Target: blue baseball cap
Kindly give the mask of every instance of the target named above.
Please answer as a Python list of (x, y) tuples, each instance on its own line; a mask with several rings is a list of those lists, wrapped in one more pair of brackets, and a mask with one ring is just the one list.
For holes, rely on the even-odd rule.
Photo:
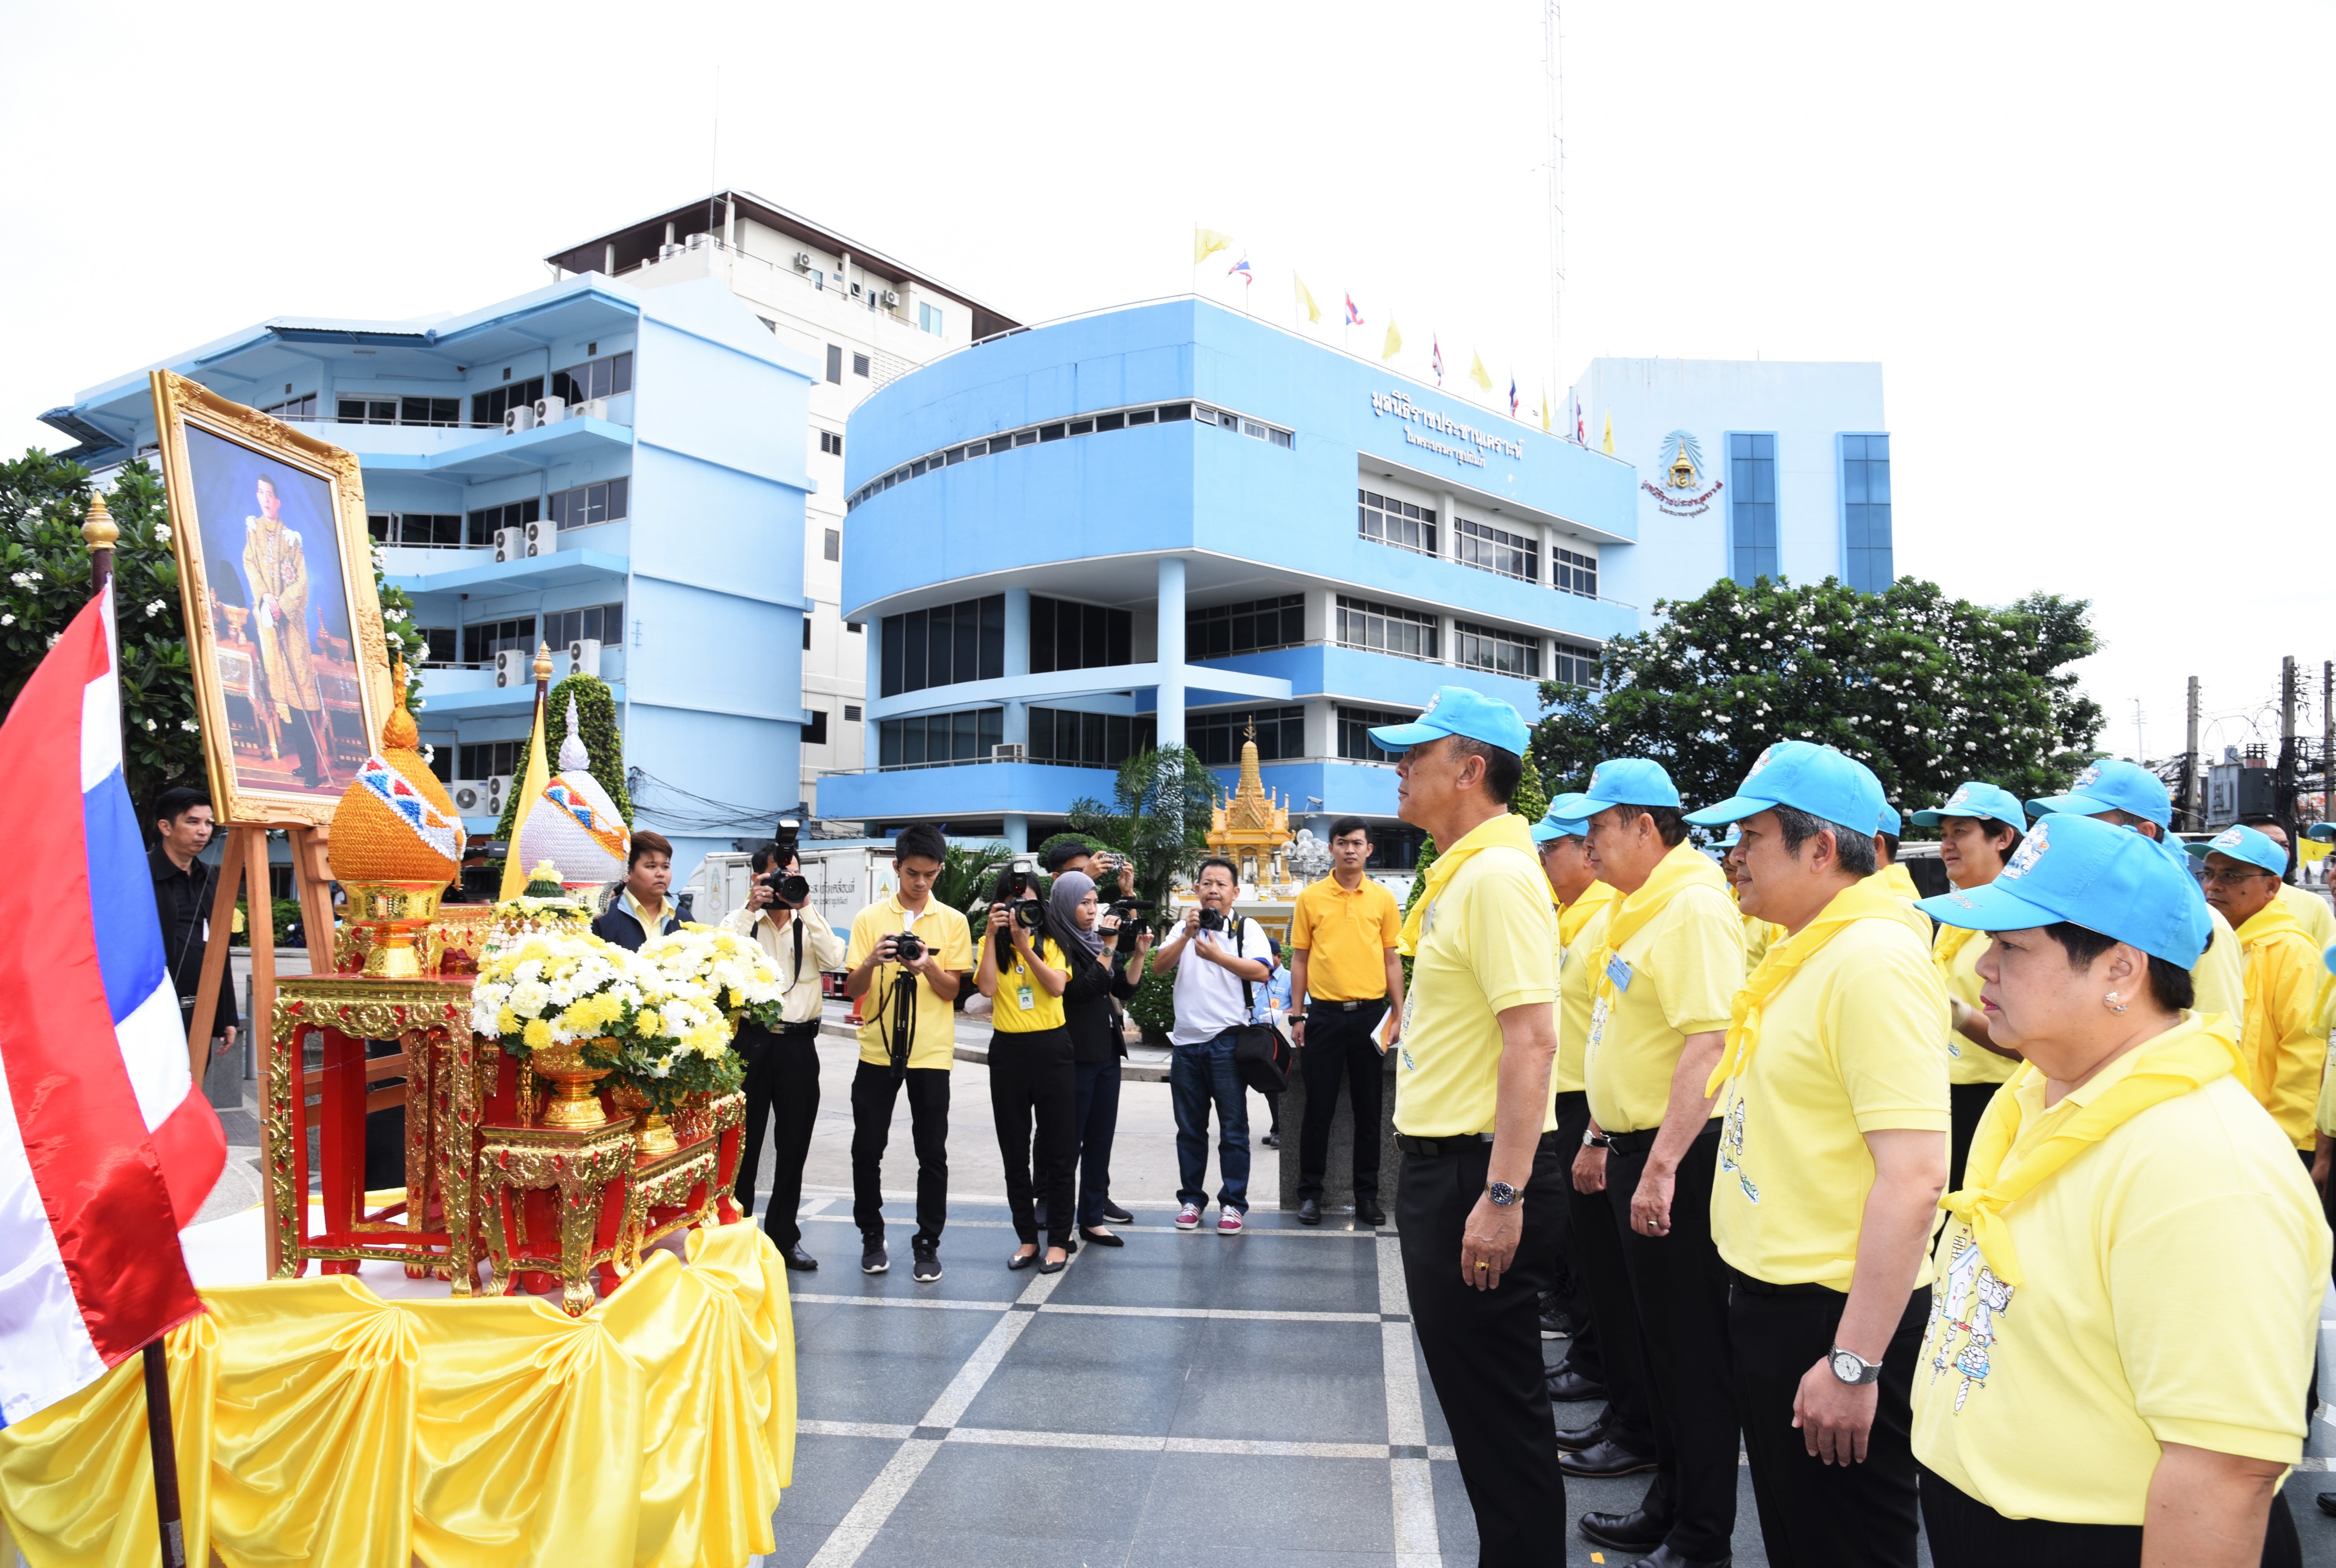
[(1918, 901), (1915, 906), (1946, 925), (1983, 931), (2033, 929), (2068, 920), (2187, 969), (2196, 965), (2212, 934), (2211, 920), (2191, 881), (2156, 845), (2140, 835), (2078, 815), (2059, 813), (2038, 823), (1993, 882)]
[(1741, 842), (1741, 825), (1732, 823), (1726, 837), (1717, 842), (1715, 847), (1723, 851), (1735, 847)]
[(2025, 833), (2029, 820), (2020, 800), (2003, 788), (1982, 781), (1967, 781), (1959, 784), (1939, 808), (1914, 812), (1912, 821), (1923, 827), (1937, 827), (1946, 816), (1961, 816), (1998, 822)]
[(1425, 711), (1411, 723), (1370, 729), (1371, 737), (1382, 749), (1398, 753), (1448, 735), (1458, 735), (1522, 756), (1528, 747), (1529, 733), (1524, 721), (1512, 706), (1463, 686), (1440, 686)]
[(1570, 803), (1578, 802), (1582, 809), (1573, 814), (1587, 817), (1618, 805), (1679, 807), (1683, 801), (1665, 769), (1651, 759), (1634, 757), (1605, 759), (1597, 765), (1586, 789), (1578, 795), (1565, 797)]
[(1687, 815), (1688, 823), (1714, 827), (1746, 819), (1779, 805), (1786, 805), (1846, 828), (1880, 822), (1885, 801), (1879, 781), (1868, 768), (1834, 748), (1797, 739), (1774, 743), (1757, 759), (1734, 797)]
[(1886, 799), (1882, 805), (1878, 820), (1878, 832), (1894, 837), (1903, 836), (1903, 820), (1900, 813), (1886, 803)]
[(1586, 823), (1579, 818), (1561, 816), (1553, 808), (1532, 826), (1531, 836), (1536, 843), (1545, 843), (1564, 836), (1586, 837)]
[(2114, 809), (2169, 827), (2172, 821), (2172, 800), (2166, 785), (2156, 775), (2134, 763), (2105, 758), (2089, 765), (2078, 774), (2067, 794), (2028, 801), (2029, 813), (2039, 817), (2054, 813), (2090, 817)]
[(2318, 842), (2336, 842), (2336, 823), (2322, 822), (2312, 824), (2304, 829), (2304, 837)]
[(2286, 849), (2255, 828), (2234, 824), (2207, 840), (2185, 843), (2187, 853), (2202, 861), (2211, 852), (2221, 853), (2284, 877), (2290, 861)]

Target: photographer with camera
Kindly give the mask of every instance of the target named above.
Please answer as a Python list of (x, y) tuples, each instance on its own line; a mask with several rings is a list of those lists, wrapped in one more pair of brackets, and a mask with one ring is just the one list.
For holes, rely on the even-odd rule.
[[(1017, 857), (1001, 872), (990, 901), (975, 982), (981, 994), (993, 999), (994, 1031), (988, 1051), (990, 1089), (1009, 1208), (1021, 1245), (1007, 1262), (1015, 1271), (1037, 1263), (1044, 1273), (1058, 1272), (1067, 1260), (1072, 1213), (1072, 1164), (1076, 1153), (1074, 1066), (1063, 998), (1070, 979), (1067, 934), (1057, 936), (1037, 891), (1036, 862)], [(1034, 1204), (1033, 1140), (1035, 1123), (1036, 1179), (1046, 1190), (1049, 1219), (1046, 1256), (1041, 1262)]]
[[(1044, 850), (1043, 867), (1049, 878), (1058, 876), (1066, 872), (1075, 872), (1086, 876), (1100, 888), (1104, 882), (1114, 878), (1123, 866), (1123, 861), (1107, 851), (1095, 851), (1075, 838), (1062, 838)], [(1125, 882), (1117, 882), (1115, 886), (1124, 891)]]
[(937, 1249), (946, 1218), (949, 1075), (954, 1060), (954, 1000), (974, 963), (969, 927), (961, 912), (933, 901), (932, 889), (945, 864), (947, 843), (938, 827), (920, 823), (901, 831), (893, 843), (898, 891), (861, 911), (853, 921), (845, 960), (847, 995), (862, 1000), (859, 1062), (852, 1086), (854, 1219), (863, 1236), (862, 1272), (876, 1275), (889, 1271), (880, 1170), (897, 1099), (906, 1086), (918, 1172), (912, 1278), (922, 1283), (941, 1278)]
[(1115, 1021), (1114, 1001), (1134, 997), (1136, 972), (1151, 944), (1151, 931), (1135, 920), (1135, 911), (1155, 907), (1150, 901), (1122, 899), (1105, 911), (1099, 903), (1092, 876), (1068, 870), (1056, 876), (1048, 895), (1049, 914), (1073, 969), (1064, 997), (1066, 1025), (1071, 1037), (1075, 1076), (1074, 1119), (1077, 1164), (1077, 1230), (1080, 1240), (1107, 1247), (1124, 1246), (1123, 1239), (1104, 1226), (1113, 1212), (1108, 1207), (1109, 1159), (1115, 1132), (1125, 1047)]
[(734, 1193), (742, 1213), (752, 1216), (755, 1183), (766, 1123), (774, 1120), (773, 1189), (763, 1225), (790, 1270), (814, 1271), (819, 1263), (803, 1250), (797, 1221), (803, 1170), (821, 1096), (817, 1043), (823, 1007), (821, 971), (843, 967), (847, 949), (810, 900), (810, 886), (802, 871), (793, 838), (761, 845), (752, 855), (754, 880), (746, 906), (725, 917), (723, 929), (756, 940), (781, 976), (783, 1020), (775, 1031), (742, 1019), (735, 1044), (745, 1065), (745, 1119)]
[(1267, 938), (1254, 922), (1231, 913), (1237, 885), (1237, 870), (1229, 860), (1212, 856), (1202, 861), (1196, 879), (1197, 907), (1185, 912), (1173, 935), (1153, 957), (1153, 971), (1173, 974), (1171, 1083), (1180, 1169), (1178, 1230), (1197, 1230), (1207, 1196), (1204, 1187), (1209, 1111), (1213, 1101), (1219, 1123), (1219, 1233), (1238, 1235), (1243, 1228), (1251, 1163), (1245, 1086), (1235, 1059), (1236, 1035), (1252, 1018), (1255, 988), (1270, 980), (1272, 967)]

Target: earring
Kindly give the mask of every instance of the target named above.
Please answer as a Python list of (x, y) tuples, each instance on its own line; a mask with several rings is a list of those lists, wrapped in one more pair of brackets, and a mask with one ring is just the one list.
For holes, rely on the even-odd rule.
[(2123, 1014), (2127, 1011), (2127, 1005), (2120, 1001), (2118, 992), (2113, 991), (2107, 993), (2104, 999), (2113, 1013)]

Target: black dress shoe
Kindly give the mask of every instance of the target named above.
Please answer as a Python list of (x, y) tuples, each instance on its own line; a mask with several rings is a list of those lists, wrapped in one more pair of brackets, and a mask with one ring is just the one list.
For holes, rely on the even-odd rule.
[(1555, 1446), (1561, 1453), (1580, 1453), (1594, 1446), (1608, 1437), (1610, 1426), (1608, 1416), (1602, 1412), (1598, 1418), (1582, 1427), (1557, 1428), (1553, 1435)]
[(2322, 1513), (2331, 1515), (2336, 1515), (2336, 1492), (2321, 1492), (2316, 1495), (2316, 1505)]
[(1568, 1365), (1562, 1364), (1548, 1372), (1545, 1386), (1547, 1396), (1552, 1403), (1572, 1403), (1604, 1399), (1608, 1398), (1608, 1390), (1605, 1386), (1575, 1371)]
[(816, 1271), (820, 1266), (818, 1261), (808, 1254), (799, 1242), (785, 1249), (782, 1256), (786, 1269), (798, 1271)]
[(1312, 1197), (1302, 1199), (1296, 1213), (1300, 1224), (1309, 1226), (1319, 1226), (1322, 1219), (1322, 1209), (1319, 1199)]
[(1630, 1568), (1731, 1568), (1732, 1556), (1725, 1556), (1716, 1559), (1691, 1559), (1665, 1544), (1658, 1546), (1632, 1564)]
[(1035, 1251), (1027, 1253), (1017, 1252), (1009, 1256), (1007, 1265), (1010, 1271), (1018, 1271), (1027, 1269), (1039, 1262), (1042, 1255), (1039, 1251)]
[[(1580, 1453), (1560, 1454), (1560, 1469), (1566, 1475), (1590, 1478), (1612, 1478), (1655, 1470), (1658, 1462), (1653, 1456), (1632, 1453), (1609, 1437)], [(1655, 1544), (1653, 1540), (1629, 1544), (1624, 1549), (1643, 1549)]]
[(1278, 1132), (1270, 1131), (1265, 1135), (1261, 1140), (1263, 1146), (1277, 1149), (1280, 1146), (1281, 1140)]
[(1058, 1273), (1066, 1268), (1068, 1260), (1067, 1253), (1065, 1259), (1044, 1261), (1038, 1264), (1038, 1272), (1042, 1274), (1052, 1274)]
[(1584, 1538), (1609, 1550), (1644, 1553), (1660, 1548), (1669, 1527), (1669, 1521), (1650, 1518), (1642, 1508), (1625, 1513), (1588, 1511), (1580, 1518), (1579, 1528)]
[(1387, 1222), (1386, 1213), (1374, 1200), (1358, 1198), (1357, 1202), (1356, 1212), (1357, 1222), (1360, 1224), (1374, 1228), (1385, 1225)]
[(1114, 1248), (1125, 1246), (1124, 1238), (1115, 1233), (1090, 1227), (1081, 1226), (1078, 1232), (1080, 1238), (1091, 1244)]
[(1561, 1306), (1546, 1303), (1541, 1311), (1539, 1320), (1541, 1339), (1550, 1339), (1573, 1337), (1578, 1328), (1570, 1312)]
[(1134, 1215), (1107, 1200), (1103, 1205), (1100, 1212), (1103, 1218), (1108, 1222), (1119, 1224), (1133, 1224)]

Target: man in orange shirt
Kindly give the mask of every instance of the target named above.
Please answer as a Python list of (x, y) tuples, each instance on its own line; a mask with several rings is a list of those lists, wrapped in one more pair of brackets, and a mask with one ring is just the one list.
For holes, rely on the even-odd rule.
[[(1354, 1122), (1354, 1191), (1357, 1222), (1376, 1227), (1386, 1221), (1378, 1198), (1384, 1055), (1399, 1036), (1403, 1006), (1403, 973), (1397, 948), (1402, 926), (1393, 894), (1364, 873), (1371, 845), (1366, 822), (1349, 815), (1332, 823), (1333, 872), (1304, 889), (1296, 901), (1291, 926), (1292, 962), (1290, 1019), (1308, 1097), (1299, 1141), (1299, 1220), (1304, 1225), (1319, 1225), (1329, 1141), (1341, 1076), (1348, 1084)], [(1374, 1038), (1386, 1019), (1385, 1039)]]

